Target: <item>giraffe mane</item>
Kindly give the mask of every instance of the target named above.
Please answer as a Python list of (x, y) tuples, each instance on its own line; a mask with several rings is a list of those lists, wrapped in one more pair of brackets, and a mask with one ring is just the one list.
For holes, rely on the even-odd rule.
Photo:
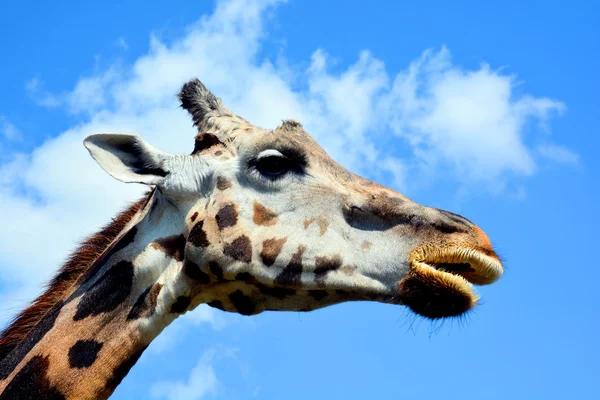
[(0, 362), (22, 341), (26, 338), (29, 333), (53, 307), (71, 293), (79, 278), (85, 273), (98, 257), (102, 255), (137, 212), (142, 209), (153, 193), (152, 189), (142, 198), (114, 217), (110, 223), (103, 227), (100, 231), (83, 241), (77, 249), (72, 253), (59, 271), (46, 286), (46, 290), (23, 311), (14, 318), (11, 322), (0, 334)]

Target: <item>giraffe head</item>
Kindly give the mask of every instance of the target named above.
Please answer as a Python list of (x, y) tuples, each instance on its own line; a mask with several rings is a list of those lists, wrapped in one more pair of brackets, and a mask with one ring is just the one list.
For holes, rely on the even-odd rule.
[[(233, 113), (197, 79), (184, 84), (179, 96), (183, 108), (189, 111), (198, 130), (193, 153), (189, 155), (173, 155), (157, 150), (137, 135), (119, 134), (96, 134), (87, 138), (84, 143), (96, 161), (117, 180), (155, 185), (154, 204), (157, 230), (161, 223), (174, 225), (180, 234), (169, 240), (158, 241), (156, 245), (170, 248), (178, 262), (166, 276), (164, 284), (181, 301), (180, 308), (185, 311), (203, 303), (229, 311), (250, 315), (266, 310), (310, 310), (350, 300), (368, 300), (404, 305), (419, 314), (432, 319), (460, 315), (476, 305), (478, 297), (472, 286), (492, 283), (502, 275), (503, 268), (485, 233), (466, 218), (443, 210), (422, 206), (394, 191), (353, 174), (334, 162), (296, 121), (286, 121), (274, 130), (259, 129)], [(160, 207), (169, 207), (170, 213), (163, 213)]]

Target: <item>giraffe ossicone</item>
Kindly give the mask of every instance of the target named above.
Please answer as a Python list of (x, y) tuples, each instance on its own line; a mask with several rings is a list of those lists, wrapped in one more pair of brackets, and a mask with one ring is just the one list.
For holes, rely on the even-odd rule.
[(225, 107), (198, 79), (185, 83), (179, 97), (198, 130), (192, 154), (168, 154), (153, 147), (138, 135), (114, 133), (95, 134), (85, 138), (84, 145), (104, 170), (120, 181), (150, 185), (152, 190), (79, 248), (34, 304), (20, 314), (0, 337), (0, 400), (22, 398), (51, 399), (107, 398), (156, 336), (178, 316), (204, 303), (223, 310), (252, 316), (266, 310), (308, 311), (342, 302), (366, 300), (407, 306), (417, 314), (434, 319), (461, 315), (477, 305), (478, 297), (472, 286), (494, 283), (504, 271), (485, 233), (466, 218), (443, 210), (422, 206), (394, 191), (353, 174), (333, 161), (296, 121), (286, 121), (271, 131), (254, 126)]

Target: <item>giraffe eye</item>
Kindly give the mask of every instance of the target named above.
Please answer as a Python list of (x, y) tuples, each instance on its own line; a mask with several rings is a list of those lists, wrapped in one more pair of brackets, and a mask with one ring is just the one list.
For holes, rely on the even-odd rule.
[(285, 157), (281, 156), (273, 155), (263, 157), (257, 160), (254, 166), (259, 173), (264, 176), (271, 179), (276, 179), (284, 175), (293, 169), (293, 164), (291, 160)]
[(296, 149), (285, 148), (287, 149), (268, 149), (264, 150), (248, 162), (248, 166), (251, 170), (265, 178), (274, 181), (282, 178), (290, 173), (297, 175), (304, 175), (307, 165), (306, 157), (301, 152)]

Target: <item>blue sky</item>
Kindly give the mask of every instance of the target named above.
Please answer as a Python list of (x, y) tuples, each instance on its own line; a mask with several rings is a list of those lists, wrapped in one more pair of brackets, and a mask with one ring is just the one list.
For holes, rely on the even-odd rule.
[(282, 119), (296, 117), (340, 161), (351, 169), (398, 190), (421, 203), (461, 213), (485, 229), (506, 262), (506, 275), (496, 284), (480, 289), (483, 304), (463, 319), (435, 325), (412, 316), (402, 308), (372, 303), (344, 304), (309, 313), (264, 313), (249, 319), (202, 307), (173, 323), (149, 349), (115, 393), (113, 398), (200, 399), (384, 398), (389, 395), (407, 399), (532, 399), (598, 399), (599, 270), (595, 260), (599, 171), (598, 134), (599, 6), (587, 1), (547, 1), (486, 3), (467, 1), (369, 2), (298, 0), (288, 2), (231, 0), (218, 2), (131, 2), (14, 4), (4, 10), (0, 30), (0, 47), (4, 53), (0, 81), (0, 234), (0, 294), (3, 322), (37, 293), (79, 239), (91, 233), (143, 190), (112, 181), (90, 160), (80, 141), (87, 134), (102, 130), (137, 131), (162, 150), (189, 153), (194, 131), (175, 98), (179, 85), (196, 74), (236, 112), (259, 125), (274, 127)]

